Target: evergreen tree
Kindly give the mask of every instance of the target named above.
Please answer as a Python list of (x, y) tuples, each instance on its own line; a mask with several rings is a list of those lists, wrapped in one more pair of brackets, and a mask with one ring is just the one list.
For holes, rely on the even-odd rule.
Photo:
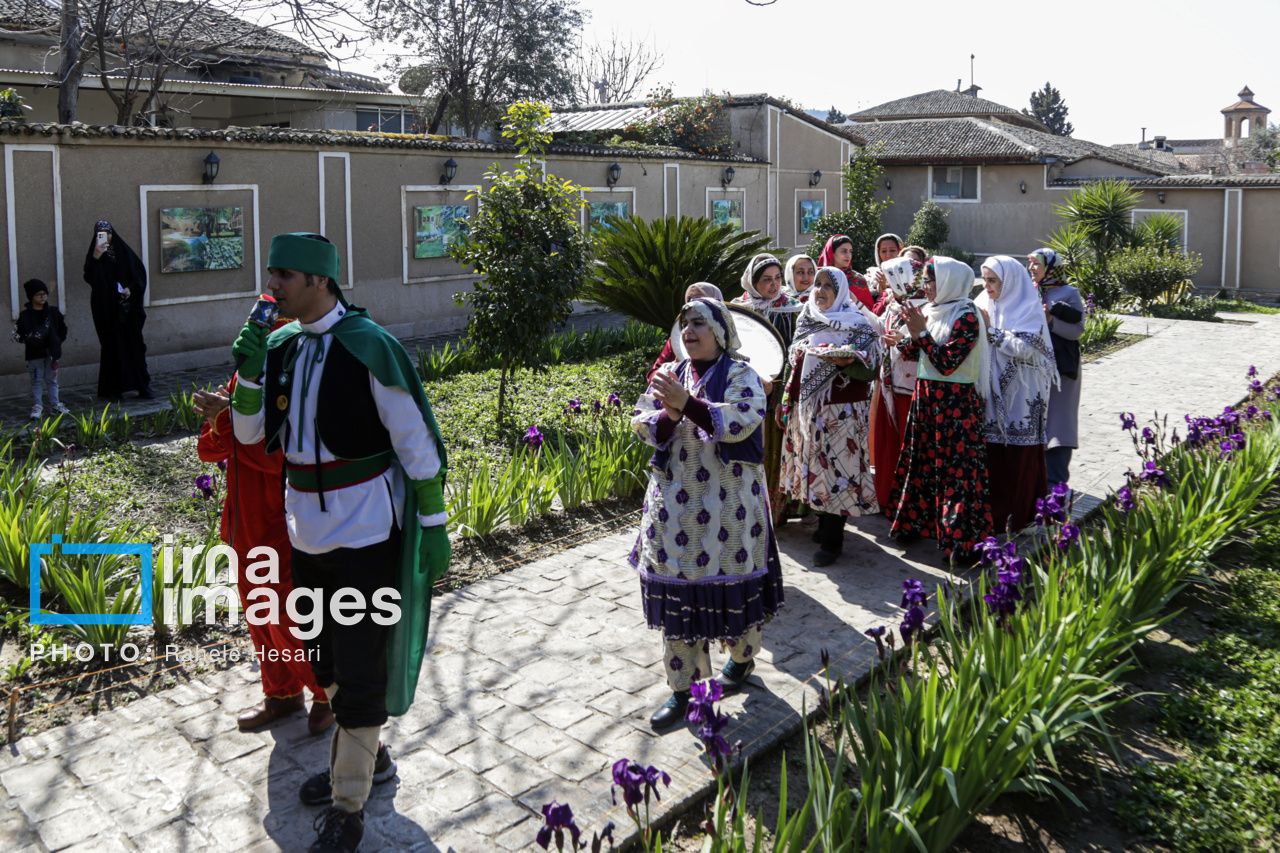
[(1046, 82), (1043, 89), (1030, 93), (1030, 110), (1023, 109), (1023, 113), (1039, 120), (1054, 134), (1064, 136), (1071, 136), (1074, 130), (1073, 125), (1067, 120), (1068, 108), (1059, 91)]
[(826, 119), (827, 122), (833, 124), (843, 124), (847, 119), (846, 114), (839, 110), (833, 105), (829, 109)]

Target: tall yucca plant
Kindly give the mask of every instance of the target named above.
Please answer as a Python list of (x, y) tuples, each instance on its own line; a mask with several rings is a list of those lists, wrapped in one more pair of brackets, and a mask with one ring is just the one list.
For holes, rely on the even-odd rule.
[(1140, 194), (1125, 182), (1111, 179), (1106, 179), (1082, 186), (1056, 208), (1056, 213), (1069, 224), (1077, 226), (1093, 246), (1098, 264), (1105, 270), (1108, 253), (1127, 244), (1130, 239), (1132, 213), (1141, 199)]
[(648, 221), (634, 217), (611, 217), (606, 221), (610, 227), (600, 229), (595, 240), (596, 267), (583, 286), (583, 297), (650, 325), (667, 330), (682, 305), (686, 286), (703, 280), (719, 286), (728, 300), (741, 293), (740, 277), (751, 257), (767, 248), (771, 240), (758, 232), (742, 232), (727, 224), (719, 226), (704, 218), (670, 217)]

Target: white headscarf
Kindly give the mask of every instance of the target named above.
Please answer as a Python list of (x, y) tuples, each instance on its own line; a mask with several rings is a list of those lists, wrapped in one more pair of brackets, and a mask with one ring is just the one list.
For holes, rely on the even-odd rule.
[(766, 298), (760, 294), (755, 285), (755, 280), (760, 272), (769, 266), (777, 266), (781, 269), (783, 264), (774, 256), (766, 252), (754, 256), (748, 264), (741, 279), (741, 284), (744, 291), (745, 301), (755, 310), (768, 316), (774, 313), (797, 313), (800, 309), (800, 304), (789, 297), (780, 299), (783, 295), (781, 291), (771, 298)]
[[(815, 297), (805, 303), (798, 319), (789, 355), (792, 365), (799, 349), (808, 350), (823, 344), (841, 347), (851, 347), (866, 354), (868, 364), (874, 369), (878, 366), (882, 353), (878, 332), (865, 317), (860, 304), (851, 296), (847, 277), (840, 269), (828, 266), (819, 268), (815, 277), (815, 289), (820, 275), (828, 274), (836, 284), (837, 292), (831, 307), (824, 311), (818, 308)], [(801, 377), (800, 400), (806, 403), (815, 393), (820, 392), (820, 400), (828, 399), (831, 381), (840, 369), (825, 358), (804, 358)]]
[(993, 271), (1002, 281), (1000, 296), (994, 300), (984, 291), (974, 302), (989, 315), (991, 329), (998, 335), (1014, 335), (1031, 351), (1029, 357), (1018, 360), (995, 347), (989, 373), (988, 422), (994, 421), (1001, 438), (1008, 438), (1021, 423), (1024, 431), (1030, 418), (1043, 418), (1043, 411), (1032, 411), (1033, 405), (1047, 405), (1051, 386), (1060, 382), (1041, 297), (1026, 268), (1011, 256), (999, 255), (987, 258), (982, 267)]
[(723, 303), (724, 299), (722, 293), (719, 287), (709, 282), (696, 282), (686, 287), (686, 294), (690, 288), (697, 287), (705, 291), (710, 291), (713, 295), (707, 298), (712, 298)]
[(801, 260), (807, 260), (814, 268), (816, 277), (817, 264), (811, 257), (805, 254), (798, 254), (790, 257), (787, 262), (784, 269), (785, 290), (790, 297), (797, 299), (804, 293), (809, 293), (812, 289), (812, 282), (809, 289), (805, 291), (798, 291), (795, 286), (794, 279), (794, 268), (797, 262)]
[[(987, 390), (985, 378), (990, 372), (990, 349), (987, 339), (985, 323), (973, 300), (968, 295), (974, 284), (974, 276), (968, 264), (945, 256), (936, 256), (927, 263), (933, 265), (936, 288), (935, 298), (924, 307), (923, 311), (930, 335), (937, 344), (947, 343), (957, 319), (967, 311), (973, 311), (978, 321), (979, 334), (971, 356), (979, 359), (979, 381), (975, 383), (975, 388), (981, 397), (986, 398)], [(921, 358), (928, 358), (923, 352)]]

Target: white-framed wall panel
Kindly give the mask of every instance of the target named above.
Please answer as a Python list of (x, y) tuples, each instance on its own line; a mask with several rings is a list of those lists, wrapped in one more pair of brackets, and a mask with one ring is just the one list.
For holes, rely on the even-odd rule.
[[(1223, 233), (1221, 287), (1228, 288), (1228, 273), (1227, 260), (1229, 256), (1229, 232), (1233, 222), (1235, 227), (1233, 289), (1239, 290), (1240, 286), (1242, 243), (1243, 221), (1243, 190), (1238, 188), (1225, 188), (1224, 193), (1224, 202), (1222, 222)], [(1234, 196), (1234, 218), (1232, 214), (1232, 204)]]
[(1140, 214), (1152, 214), (1165, 213), (1181, 217), (1182, 222), (1181, 245), (1183, 253), (1187, 252), (1189, 248), (1189, 209), (1168, 209), (1164, 208), (1152, 209), (1145, 209), (1135, 208), (1131, 213), (1131, 227), (1135, 227), (1138, 223)]
[(747, 194), (745, 188), (723, 187), (725, 188), (715, 188), (708, 186), (705, 191), (704, 217), (711, 219), (711, 209), (712, 193), (719, 193), (723, 194), (734, 193), (742, 193), (742, 214), (743, 222), (742, 227), (745, 232), (749, 227), (747, 213)]
[(217, 192), (250, 191), (252, 198), (253, 226), (253, 266), (254, 286), (253, 290), (151, 300), (153, 289), (151, 279), (155, 271), (148, 269), (148, 286), (144, 294), (144, 305), (148, 307), (208, 302), (257, 296), (262, 289), (261, 276), (265, 261), (260, 252), (259, 188), (257, 184), (229, 184), (225, 185), (194, 184), (190, 185), (139, 185), (140, 255), (144, 263), (149, 263), (150, 234), (148, 218), (148, 197), (150, 193), (173, 192)]
[(66, 311), (65, 294), (65, 276), (63, 250), (62, 209), (60, 164), (60, 151), (58, 146), (39, 144), (4, 145), (5, 192), (7, 236), (12, 319), (17, 320), (26, 294), (20, 291), (18, 265), (17, 214), (17, 202), (14, 183), (14, 154), (18, 152), (49, 153), (51, 177), (57, 303), (62, 310)]
[(587, 205), (592, 201), (604, 201), (605, 199), (598, 198), (592, 199), (587, 198), (587, 193), (592, 193), (604, 195), (609, 194), (625, 194), (629, 195), (630, 215), (636, 216), (636, 195), (637, 191), (635, 187), (616, 187), (580, 187), (580, 196), (585, 203), (579, 208), (579, 224), (585, 229), (587, 225)]
[(462, 193), (462, 200), (466, 202), (466, 193), (476, 192), (477, 210), (481, 200), (480, 185), (469, 185), (437, 184), (435, 185), (401, 185), (400, 201), (402, 225), (402, 285), (429, 283), (469, 278), (471, 273), (460, 268), (457, 272), (440, 275), (411, 278), (410, 273), (411, 254), (413, 242), (412, 237), (413, 231), (408, 200), (409, 193), (433, 192), (443, 194)]
[(344, 179), (346, 284), (338, 283), (342, 289), (352, 289), (354, 285), (354, 270), (351, 192), (351, 169), (349, 152), (326, 152), (320, 151), (318, 158), (319, 233), (332, 241), (327, 232), (327, 191), (325, 167), (325, 159), (340, 160), (344, 165), (343, 169)]
[[(680, 163), (663, 163), (663, 216), (680, 216)], [(674, 184), (669, 183), (674, 177)]]
[(802, 244), (800, 227), (801, 223), (800, 209), (801, 193), (816, 195), (821, 194), (822, 198), (824, 215), (832, 212), (828, 206), (827, 188), (794, 188), (793, 212), (795, 219), (795, 242), (791, 245), (798, 249)]

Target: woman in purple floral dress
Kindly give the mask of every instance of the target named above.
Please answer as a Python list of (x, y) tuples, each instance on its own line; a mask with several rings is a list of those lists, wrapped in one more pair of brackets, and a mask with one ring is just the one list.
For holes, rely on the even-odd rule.
[(783, 602), (781, 569), (770, 520), (763, 460), (764, 389), (759, 375), (740, 358), (732, 315), (720, 302), (698, 297), (681, 309), (681, 336), (689, 359), (660, 368), (637, 403), (631, 422), (640, 439), (655, 448), (639, 534), (629, 560), (639, 573), (646, 623), (664, 634), (663, 660), (672, 697), (650, 718), (655, 730), (667, 729), (683, 720), (691, 682), (711, 676), (710, 641), (717, 640), (730, 650), (730, 658), (717, 678), (728, 693), (740, 688), (754, 667), (754, 656), (760, 647), (763, 624), (774, 616)]

